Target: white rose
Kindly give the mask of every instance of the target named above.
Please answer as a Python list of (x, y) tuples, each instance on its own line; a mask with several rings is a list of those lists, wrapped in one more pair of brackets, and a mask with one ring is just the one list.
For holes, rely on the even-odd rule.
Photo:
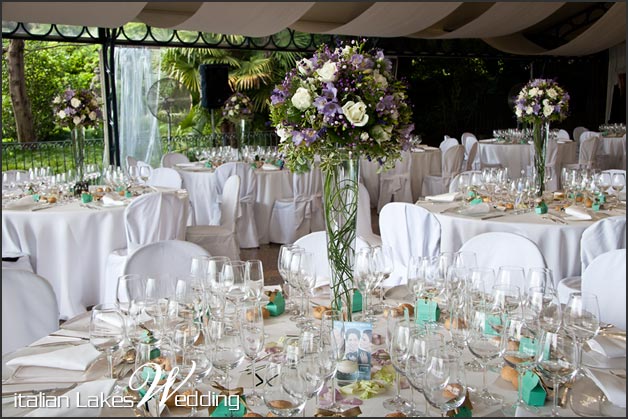
[(304, 110), (311, 106), (312, 100), (309, 91), (305, 88), (299, 87), (293, 96), (291, 100), (292, 104), (299, 110)]
[(521, 109), (517, 108), (515, 112), (517, 117), (521, 117), (522, 116), (522, 112)]
[(356, 103), (352, 101), (348, 101), (342, 108), (344, 114), (349, 122), (356, 126), (360, 127), (365, 125), (368, 121), (369, 117), (366, 113), (366, 105), (361, 101)]
[(531, 106), (527, 106), (529, 107), (526, 107), (526, 114), (531, 115), (529, 114), (533, 114), (533, 108)]
[(537, 95), (538, 89), (539, 88), (534, 87), (529, 90), (528, 95), (529, 97), (533, 97)]
[(61, 102), (61, 98), (58, 96), (54, 98), (53, 103), (56, 104), (62, 103)]
[(88, 116), (89, 116), (90, 120), (91, 120), (93, 121), (97, 119), (97, 116), (95, 111), (91, 111)]
[(363, 141), (365, 141), (369, 139), (369, 136), (367, 132), (363, 132), (362, 134), (361, 132), (360, 139)]
[(72, 107), (77, 108), (80, 106), (81, 102), (78, 98), (74, 97), (73, 96), (70, 103)]
[(543, 107), (543, 112), (544, 116), (548, 117), (553, 113), (554, 109), (554, 107), (550, 105), (547, 105)]
[(81, 122), (81, 118), (79, 116), (75, 116), (73, 119), (73, 123), (76, 125), (80, 124)]
[(317, 71), (320, 80), (324, 82), (332, 82), (336, 80), (337, 67), (335, 63), (328, 61)]
[(65, 114), (64, 110), (62, 110), (58, 112), (57, 115), (60, 119), (64, 119), (66, 116), (66, 112)]
[(297, 65), (299, 73), (303, 75), (309, 75), (311, 72), (313, 68), (312, 62), (308, 59), (304, 59), (300, 61)]
[(235, 96), (231, 98), (231, 100), (232, 102), (236, 102), (237, 100), (237, 96), (236, 98)]
[(386, 88), (388, 85), (387, 78), (380, 74), (378, 70), (375, 70), (373, 73), (373, 77), (376, 83), (377, 83), (380, 85), (384, 88)]
[(553, 88), (551, 88), (547, 90), (547, 92), (548, 96), (553, 99), (554, 98), (557, 96), (557, 93), (555, 89)]
[(537, 93), (536, 94), (537, 96), (541, 96), (545, 93), (544, 92), (542, 89), (538, 89)]
[(281, 127), (276, 130), (277, 135), (280, 137), (280, 142), (284, 142), (290, 138), (291, 138), (292, 134), (293, 133), (289, 132), (286, 128)]

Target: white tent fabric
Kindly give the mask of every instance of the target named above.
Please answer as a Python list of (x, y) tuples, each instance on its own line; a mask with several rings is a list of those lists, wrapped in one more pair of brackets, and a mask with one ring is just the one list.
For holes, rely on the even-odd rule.
[(562, 45), (549, 50), (529, 40), (529, 34), (547, 29), (547, 22), (566, 21), (583, 12), (582, 7), (574, 2), (421, 2), (408, 2), (129, 2), (125, 3), (69, 2), (2, 2), (3, 20), (36, 23), (48, 23), (108, 27), (118, 27), (130, 22), (143, 22), (151, 27), (260, 37), (275, 34), (288, 27), (302, 32), (362, 36), (395, 37), (403, 36), (432, 39), (479, 38), (495, 48), (510, 53), (572, 56), (593, 54), (626, 42), (626, 2), (616, 2), (596, 20), (585, 26)]

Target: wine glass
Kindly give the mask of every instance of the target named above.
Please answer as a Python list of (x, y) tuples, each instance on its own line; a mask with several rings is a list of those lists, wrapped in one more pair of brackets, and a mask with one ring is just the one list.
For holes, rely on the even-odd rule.
[(92, 307), (89, 331), (90, 342), (98, 351), (106, 354), (108, 363), (108, 367), (107, 378), (114, 378), (113, 373), (113, 354), (117, 351), (124, 340), (125, 336), (124, 318), (118, 306), (113, 303), (103, 303)]
[(568, 301), (563, 310), (563, 325), (565, 330), (573, 336), (576, 344), (576, 367), (575, 376), (578, 378), (586, 374), (582, 367), (582, 346), (589, 340), (594, 338), (598, 334), (600, 327), (600, 311), (597, 296), (594, 294), (586, 292), (574, 292), (569, 295)]
[(178, 368), (178, 372), (177, 377), (182, 381), (191, 374), (191, 380), (188, 385), (194, 398), (185, 403), (191, 408), (190, 417), (198, 416), (197, 406), (199, 405), (196, 393), (196, 388), (202, 381), (206, 377), (211, 373), (213, 366), (208, 352), (205, 347), (196, 346), (192, 346), (184, 350), (182, 357), (175, 357), (175, 364)]
[[(423, 394), (423, 388), (425, 372), (427, 368), (428, 355), (430, 351), (438, 348), (444, 344), (440, 335), (428, 333), (426, 330), (416, 329), (411, 332), (409, 343), (408, 356), (406, 360), (405, 371), (406, 378), (411, 386), (420, 393)], [(424, 417), (429, 417), (428, 404), (426, 399), (425, 410), (422, 415)], [(413, 409), (414, 416), (422, 416)]]
[(395, 397), (384, 400), (383, 405), (387, 410), (397, 411), (410, 409), (410, 402), (400, 395), (401, 386), (400, 383), (401, 374), (405, 371), (405, 364), (408, 355), (410, 334), (414, 326), (412, 321), (401, 318), (397, 318), (389, 316), (387, 322), (387, 326), (391, 333), (389, 348), (389, 352), (392, 364), (396, 372), (395, 382), (396, 386), (396, 393)]
[(125, 320), (126, 334), (129, 340), (135, 345), (141, 337), (146, 334), (146, 330), (141, 327), (141, 317), (143, 314), (143, 310), (146, 293), (146, 288), (147, 276), (142, 274), (128, 274), (119, 276), (116, 289), (116, 302)]
[(139, 166), (139, 176), (142, 181), (143, 184), (146, 184), (148, 180), (152, 174), (152, 167), (147, 165), (143, 165)]
[(574, 372), (577, 368), (577, 364), (575, 352), (577, 345), (573, 337), (563, 329), (559, 328), (556, 332), (542, 331), (537, 347), (537, 351), (535, 359), (536, 363), (536, 369), (541, 375), (545, 379), (552, 382), (553, 393), (552, 416), (555, 417), (561, 416), (558, 410), (558, 403), (559, 385), (568, 382), (572, 377)]
[(240, 321), (240, 335), (243, 349), (246, 356), (252, 360), (251, 369), (252, 383), (251, 390), (246, 396), (247, 404), (254, 406), (261, 405), (261, 395), (256, 389), (256, 378), (257, 374), (256, 361), (260, 353), (264, 348), (264, 324), (262, 310), (262, 306), (258, 301), (244, 304), (239, 315)]
[(246, 281), (248, 285), (248, 289), (250, 296), (254, 299), (259, 302), (262, 298), (264, 286), (264, 279), (263, 264), (261, 260), (249, 260), (245, 262), (245, 271)]
[(297, 319), (297, 326), (301, 329), (307, 329), (312, 327), (312, 320), (308, 317), (310, 306), (310, 290), (314, 287), (316, 280), (316, 267), (313, 253), (304, 251), (297, 254), (298, 256), (298, 270), (294, 278), (296, 284), (301, 294), (301, 304), (302, 308), (301, 313)]
[(221, 294), (226, 296), (227, 289), (224, 289), (222, 279), (222, 269), (224, 264), (230, 261), (229, 257), (223, 256), (211, 256), (207, 262), (207, 279), (208, 287), (205, 291), (213, 291)]
[(247, 296), (247, 287), (245, 271), (246, 265), (244, 261), (229, 261), (224, 263), (221, 274), (223, 290), (224, 288), (226, 291), (226, 299), (236, 305), (244, 301)]
[(517, 266), (500, 266), (498, 270), (495, 284), (503, 284), (508, 285), (517, 286), (521, 289), (526, 289), (525, 284), (525, 272), (523, 267)]
[(369, 321), (367, 316), (368, 314), (368, 304), (369, 286), (374, 276), (373, 269), (372, 249), (369, 247), (360, 248), (356, 253), (354, 263), (354, 269), (353, 282), (355, 287), (359, 290), (362, 295), (362, 314), (364, 321)]
[(524, 304), (524, 318), (528, 326), (536, 328), (538, 334), (542, 331), (556, 332), (561, 325), (562, 321), (562, 305), (555, 290), (542, 287), (530, 287), (527, 292)]
[(608, 172), (600, 172), (598, 176), (598, 184), (604, 193), (605, 194), (607, 194), (612, 185), (612, 177), (610, 173)]
[(615, 192), (616, 196), (619, 197), (619, 192), (623, 190), (624, 189), (626, 184), (625, 175), (624, 173), (613, 173), (612, 176), (611, 183), (612, 187)]
[(263, 389), (262, 396), (264, 403), (271, 413), (280, 417), (290, 417), (298, 415), (303, 409), (307, 400), (305, 396), (300, 394), (296, 391), (287, 392), (286, 387), (298, 388), (298, 374), (294, 365), (295, 361), (289, 359), (283, 354), (274, 354), (270, 359), (265, 368), (265, 381)]
[(423, 389), (424, 395), (429, 404), (438, 409), (441, 413), (444, 418), (448, 411), (455, 409), (461, 406), (465, 399), (467, 390), (466, 379), (463, 364), (458, 353), (445, 346), (441, 346), (428, 352), (427, 368), (425, 372), (423, 383)]
[(292, 298), (291, 286), (288, 281), (288, 271), (291, 254), (291, 250), (296, 247), (299, 247), (292, 244), (285, 244), (280, 247), (278, 255), (278, 264), (277, 262), (278, 271), (285, 285), (286, 285), (285, 290), (288, 291), (284, 296), (286, 299), (286, 310), (290, 311), (294, 309), (294, 302)]
[(336, 374), (337, 366), (344, 356), (345, 352), (345, 323), (346, 313), (341, 310), (330, 309), (324, 311), (321, 317), (320, 332), (321, 339), (327, 342), (335, 363), (333, 370), (329, 378), (331, 381), (331, 386), (330, 393), (331, 397), (330, 404), (326, 406), (326, 409), (336, 412), (342, 411), (341, 407), (336, 401)]
[(225, 372), (225, 387), (230, 390), (231, 371), (241, 364), (245, 356), (245, 350), (240, 335), (239, 324), (231, 325), (224, 321), (211, 321), (212, 325), (212, 331), (213, 365), (217, 368)]
[[(374, 266), (374, 271), (376, 274), (375, 283), (372, 288), (382, 287), (382, 283), (388, 279), (394, 270), (392, 252), (391, 246), (382, 245), (373, 247), (373, 254), (372, 254)], [(383, 312), (384, 305), (383, 300), (383, 296), (384, 292), (381, 288), (378, 294), (379, 298), (378, 303), (371, 306), (371, 311), (374, 313), (379, 313)]]
[(555, 287), (553, 279), (552, 271), (550, 268), (540, 267), (532, 267), (527, 270), (525, 285), (526, 283), (526, 290), (535, 287), (539, 287), (546, 288), (550, 290), (555, 290)]

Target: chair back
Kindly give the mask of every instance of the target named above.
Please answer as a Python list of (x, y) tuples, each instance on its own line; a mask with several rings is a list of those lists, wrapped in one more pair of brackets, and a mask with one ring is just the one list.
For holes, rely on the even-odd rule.
[[(317, 231), (305, 235), (297, 239), (294, 243), (294, 245), (301, 247), (306, 251), (313, 253), (315, 266), (317, 270), (316, 275), (317, 277), (315, 287), (323, 285), (330, 284), (331, 274), (327, 250), (327, 235), (325, 231)], [(365, 241), (358, 237), (356, 240), (356, 252), (361, 248), (370, 246)]]
[(370, 245), (374, 245), (381, 244), (381, 240), (373, 233), (372, 226), (370, 199), (368, 191), (366, 187), (363, 183), (359, 183), (358, 190), (358, 207), (356, 227), (358, 237), (366, 241)]
[(451, 179), (452, 178), (461, 171), (462, 163), (464, 160), (464, 146), (460, 145), (455, 145), (448, 148), (446, 152), (443, 154), (442, 161), (442, 175), (445, 187), (447, 189)]
[(170, 168), (174, 167), (177, 163), (187, 163), (190, 161), (188, 157), (182, 153), (170, 152), (163, 155), (161, 161), (161, 168)]
[(172, 240), (184, 237), (186, 221), (185, 202), (173, 193), (154, 192), (137, 197), (126, 207), (124, 216), (126, 229), (127, 247), (129, 254), (142, 245), (164, 240)]
[(182, 186), (182, 179), (180, 174), (174, 169), (167, 167), (163, 167), (159, 168), (153, 169), (151, 175), (147, 181), (147, 185), (152, 186), (180, 189)]
[(240, 180), (240, 198), (241, 202), (254, 202), (257, 189), (257, 176), (254, 169), (249, 164), (242, 162), (228, 162), (217, 167), (215, 172), (217, 181), (217, 191), (219, 195), (222, 195), (225, 182), (231, 176), (235, 174), (239, 176)]
[(148, 244), (139, 248), (128, 257), (123, 268), (123, 274), (143, 274), (147, 275), (160, 274), (185, 275), (190, 273), (191, 263), (191, 259), (195, 256), (210, 256), (208, 252), (202, 247), (194, 243), (180, 240), (165, 240)]
[(467, 149), (465, 145), (465, 151), (467, 155), (466, 160), (465, 170), (469, 171), (473, 169), (477, 156), (479, 145), (478, 141), (473, 139), (469, 139), (468, 143), (472, 144)]
[(579, 158), (578, 162), (581, 167), (592, 168), (595, 164), (596, 159), (598, 150), (598, 144), (600, 140), (600, 134), (596, 132), (588, 131), (582, 133), (580, 137)]
[(613, 250), (626, 248), (626, 218), (623, 216), (616, 216), (601, 219), (587, 227), (582, 234), (580, 242), (581, 265), (581, 272), (584, 272), (592, 261), (602, 254)]
[(582, 274), (581, 291), (597, 295), (600, 311), (600, 322), (609, 323), (615, 325), (618, 329), (626, 330), (626, 249), (618, 249), (601, 254), (590, 263)]
[(389, 203), (382, 208), (379, 217), (379, 227), (383, 245), (390, 246), (393, 256), (394, 272), (383, 285), (392, 286), (407, 282), (407, 268), (409, 260), (413, 257), (422, 256), (437, 256), (440, 251), (441, 226), (437, 218), (427, 210), (417, 205), (405, 203)]
[(585, 127), (583, 126), (579, 126), (573, 129), (573, 141), (579, 142), (580, 141), (580, 137), (583, 132), (587, 131), (589, 130)]
[(303, 226), (309, 234), (312, 227), (312, 220), (317, 219), (315, 226), (319, 231), (323, 222), (322, 183), (322, 174), (319, 166), (313, 166), (310, 171), (302, 173), (293, 173), (292, 183), (293, 185), (293, 196), (295, 216), (295, 227), (297, 231)]
[(459, 144), (457, 139), (452, 137), (449, 137), (448, 135), (444, 135), (444, 140), (440, 143), (439, 147), (441, 151), (441, 153), (445, 154), (445, 153), (450, 147), (455, 146)]
[(404, 202), (413, 203), (411, 184), (411, 174), (412, 154), (408, 151), (401, 152), (401, 158), (395, 164), (393, 168), (384, 172), (380, 173), (380, 189), (378, 203), (378, 211), (386, 204), (390, 202)]
[(235, 233), (236, 232), (238, 208), (240, 201), (240, 179), (238, 175), (231, 175), (224, 184), (221, 206), (221, 216), (220, 225), (225, 228)]
[(560, 128), (557, 134), (557, 139), (568, 140), (569, 140), (569, 133), (565, 130)]
[(54, 289), (46, 279), (32, 272), (19, 269), (2, 269), (2, 355), (30, 344), (39, 339), (59, 329), (59, 309)]
[[(496, 273), (500, 266), (521, 266), (526, 270), (532, 267), (546, 267), (546, 263), (541, 251), (535, 243), (529, 239), (516, 233), (506, 232), (488, 232), (473, 237), (465, 242), (459, 250), (473, 252), (476, 254), (477, 262), (478, 266), (493, 268)], [(523, 293), (526, 289), (525, 284), (512, 284), (519, 286)]]

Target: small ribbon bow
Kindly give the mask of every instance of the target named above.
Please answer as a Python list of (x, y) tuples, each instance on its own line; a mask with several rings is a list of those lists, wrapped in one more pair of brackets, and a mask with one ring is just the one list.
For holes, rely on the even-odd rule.
[(347, 410), (338, 412), (325, 409), (319, 408), (314, 415), (314, 417), (354, 417), (358, 416), (362, 413), (359, 406), (355, 406)]

